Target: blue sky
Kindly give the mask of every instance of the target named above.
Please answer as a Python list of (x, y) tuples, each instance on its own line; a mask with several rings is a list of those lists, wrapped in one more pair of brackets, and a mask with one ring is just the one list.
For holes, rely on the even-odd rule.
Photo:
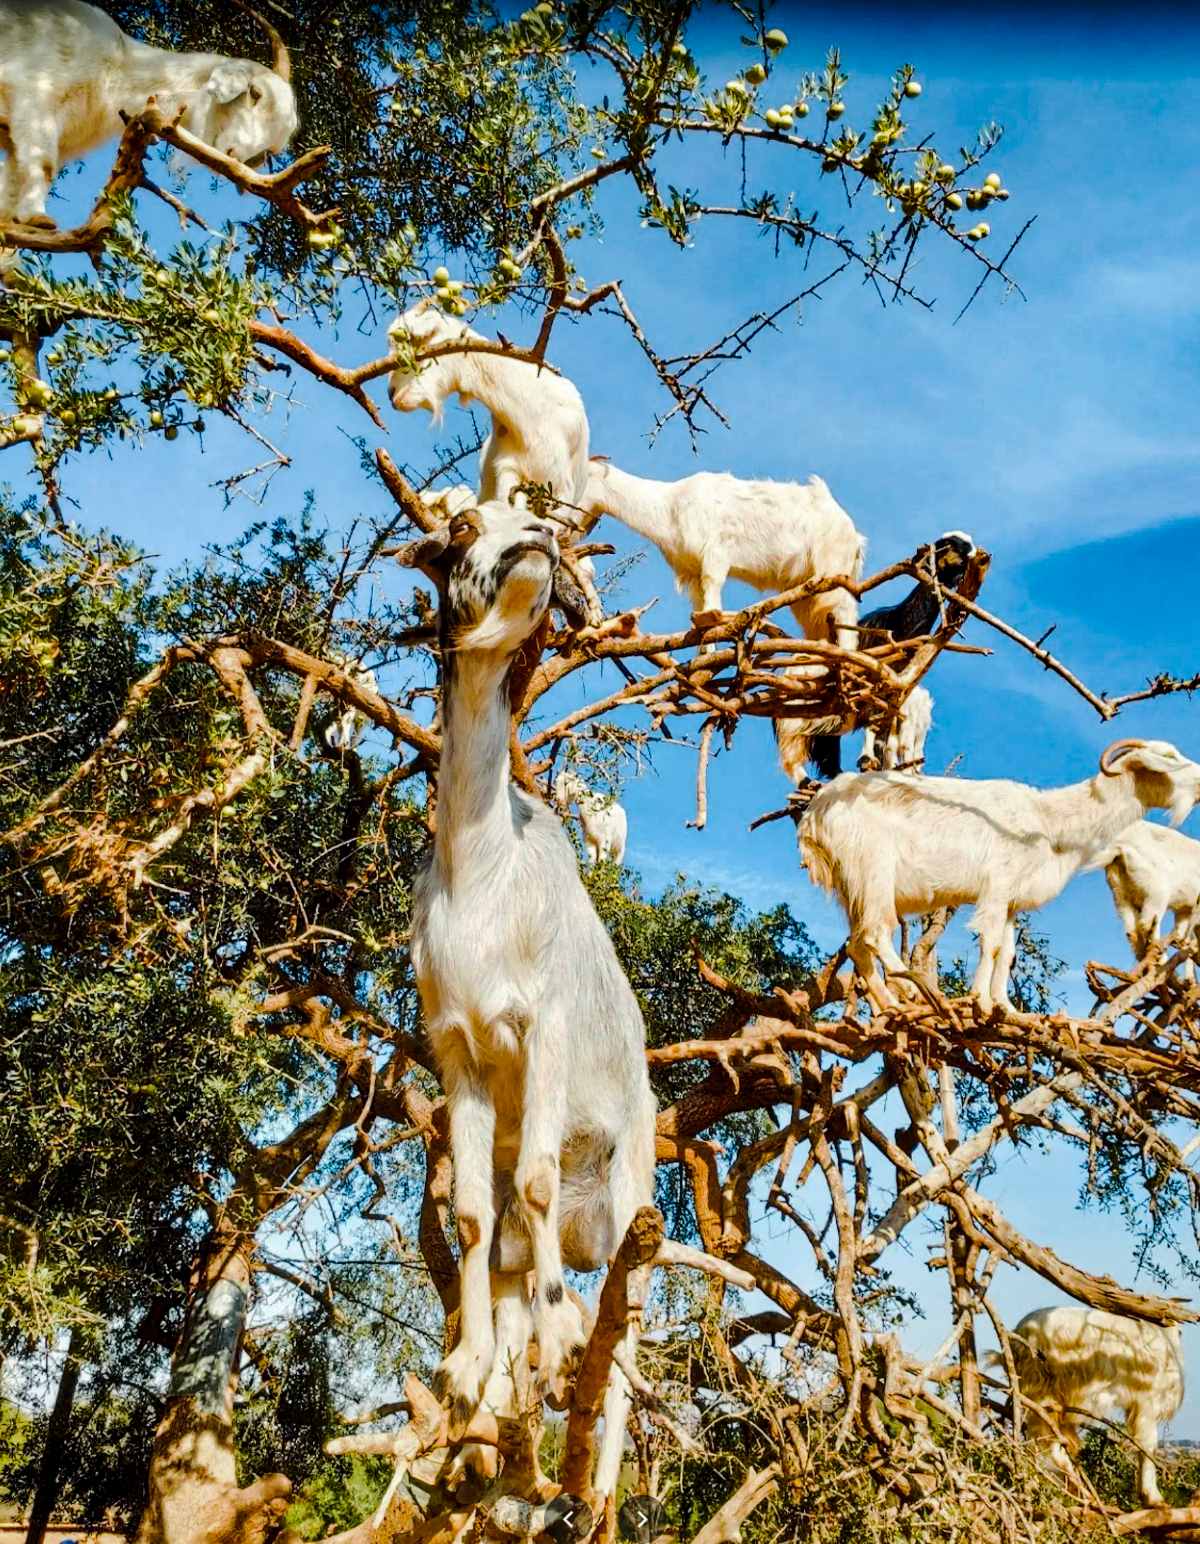
[[(669, 478), (702, 468), (791, 479), (819, 472), (870, 539), (869, 568), (884, 565), (946, 527), (967, 527), (995, 558), (982, 601), (1034, 636), (1057, 623), (1051, 646), (1096, 689), (1130, 691), (1161, 667), (1189, 674), (1200, 668), (1193, 579), (1200, 556), (1200, 441), (1197, 437), (1200, 262), (1195, 243), (1200, 20), (1180, 9), (914, 8), (838, 4), (775, 9), (792, 42), (778, 67), (779, 97), (836, 42), (849, 72), (848, 121), (862, 125), (896, 65), (912, 62), (925, 88), (912, 120), (950, 154), (990, 117), (1007, 127), (987, 165), (1000, 168), (1013, 198), (989, 214), (997, 253), (1031, 213), (1038, 217), (1013, 262), (1027, 301), (990, 286), (958, 325), (952, 321), (975, 281), (975, 266), (931, 240), (913, 275), (935, 308), (881, 306), (874, 294), (843, 278), (713, 384), (731, 428), (712, 425), (696, 453), (676, 426), (650, 448), (645, 436), (663, 402), (654, 377), (617, 322), (603, 317), (559, 328), (551, 355), (584, 392), (594, 446), (632, 471)], [(1055, 784), (1091, 775), (1100, 749), (1117, 733), (1170, 738), (1200, 756), (1196, 703), (1182, 697), (1134, 707), (1112, 728), (1020, 651), (973, 623), (967, 639), (996, 647), (993, 657), (943, 659), (928, 682), (936, 698), (929, 770), (959, 758), (958, 773)], [(747, 836), (748, 820), (781, 802), (786, 789), (763, 725), (746, 725), (711, 770), (709, 829), (691, 832), (693, 761), (684, 751), (663, 750), (654, 771), (628, 786), (629, 861), (656, 888), (681, 870), (766, 906), (785, 899), (830, 948), (845, 932), (838, 913), (804, 882), (786, 821)], [(793, 255), (776, 260), (753, 228), (703, 221), (686, 253), (638, 227), (627, 189), (604, 194), (607, 233), (574, 248), (580, 269), (592, 283), (616, 276), (662, 353), (701, 347), (757, 307), (768, 308), (804, 286)], [(74, 466), (67, 482), (87, 523), (112, 525), (172, 562), (235, 534), (259, 512), (242, 501), (227, 509), (212, 481), (257, 457), (221, 426), (200, 456), (190, 436)], [(293, 513), (311, 486), (322, 518), (339, 529), (361, 510), (384, 511), (387, 499), (362, 483), (348, 433), (379, 440), (356, 410), (300, 378), (295, 410), (271, 429), (296, 462), (269, 490), (264, 513)], [(1071, 1159), (1006, 1154), (990, 1187), (1015, 1222), (1078, 1264), (1132, 1279), (1118, 1222), (1074, 1210), (1079, 1177)], [(1101, 875), (1079, 878), (1038, 920), (1070, 967), (1065, 984), (1072, 1007), (1086, 1008), (1078, 971), (1088, 956), (1120, 961), (1127, 955)], [(718, 84), (750, 61), (726, 12), (711, 12), (689, 34), (699, 63)], [(931, 1305), (928, 1325), (913, 1332), (928, 1351), (942, 1338), (944, 1284), (923, 1269), (927, 1241), (917, 1227), (897, 1271)], [(709, 142), (675, 153), (674, 181), (720, 189), (736, 185), (737, 163)], [(626, 583), (625, 600), (662, 596), (655, 618), (666, 625), (684, 615), (663, 562), (652, 550)], [(384, 406), (392, 455), (417, 467), (431, 463), (433, 435), (425, 415), (398, 417)], [(1010, 1315), (1056, 1298), (1042, 1281), (1002, 1270), (995, 1296)], [(352, 319), (326, 350), (349, 363), (382, 352), (385, 319), (359, 336)], [(807, 160), (769, 174), (817, 201)], [(1200, 1434), (1200, 1402), (1191, 1401), (1175, 1430)], [(515, 339), (531, 337), (529, 320), (511, 316), (499, 324)], [(627, 553), (637, 545), (610, 523), (599, 532)], [(6, 456), (2, 476), (18, 480), (25, 450)], [(1189, 1331), (1189, 1361), (1200, 1367), (1200, 1331)], [(193, 177), (192, 198), (207, 208), (206, 179)], [(90, 192), (90, 179), (69, 182), (71, 200)], [(446, 430), (469, 425), (451, 408)]]

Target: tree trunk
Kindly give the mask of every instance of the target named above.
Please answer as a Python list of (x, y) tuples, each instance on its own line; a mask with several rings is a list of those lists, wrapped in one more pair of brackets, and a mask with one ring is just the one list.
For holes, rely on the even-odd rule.
[(155, 1437), (149, 1473), (149, 1501), (137, 1535), (137, 1544), (258, 1544), (274, 1533), (292, 1487), (284, 1475), (269, 1475), (243, 1490), (237, 1489), (232, 1407), (238, 1378), (239, 1348), (249, 1296), (251, 1237), (234, 1234), (212, 1235), (203, 1244), (184, 1330), (175, 1353), (166, 1408)]
[(46, 1529), (60, 1493), (62, 1458), (81, 1367), (83, 1336), (78, 1325), (72, 1329), (64, 1363), (47, 1429), (46, 1438), (27, 1530), (25, 1544), (43, 1544)]

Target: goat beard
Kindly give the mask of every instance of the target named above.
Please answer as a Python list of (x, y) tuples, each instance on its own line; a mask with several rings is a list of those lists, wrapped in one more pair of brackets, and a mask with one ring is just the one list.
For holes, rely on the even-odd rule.
[(1182, 787), (1174, 791), (1171, 801), (1167, 807), (1168, 820), (1171, 827), (1176, 828), (1180, 826), (1194, 807), (1197, 801), (1195, 794)]

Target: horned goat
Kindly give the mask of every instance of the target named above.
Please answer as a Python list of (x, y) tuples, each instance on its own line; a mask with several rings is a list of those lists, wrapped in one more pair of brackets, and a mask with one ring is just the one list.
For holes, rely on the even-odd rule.
[[(1122, 1410), (1129, 1434), (1143, 1451), (1139, 1467), (1139, 1490), (1145, 1506), (1163, 1505), (1153, 1454), (1158, 1446), (1159, 1424), (1173, 1419), (1185, 1396), (1180, 1326), (1168, 1327), (1087, 1307), (1057, 1306), (1038, 1309), (1023, 1317), (1009, 1338), (1021, 1396), (1047, 1413), (1022, 1405), (1031, 1439), (1046, 1450), (1052, 1462), (1066, 1473), (1072, 1470), (1071, 1458), (1079, 1452), (1081, 1411), (1107, 1418)], [(993, 1365), (1002, 1360), (993, 1352)]]
[[(1184, 943), (1193, 936), (1200, 906), (1200, 842), (1177, 831), (1149, 822), (1138, 822), (1122, 835), (1106, 868), (1106, 877), (1135, 959), (1142, 960), (1159, 939), (1162, 921), (1168, 909), (1173, 913), (1173, 940)], [(1194, 967), (1189, 959), (1182, 968), (1186, 979), (1194, 979)]]
[[(457, 344), (479, 345), (488, 341), (465, 325), (446, 316), (425, 299), (397, 318), (389, 329), (389, 340), (398, 361), (388, 380), (392, 406), (405, 413), (425, 408), (439, 421), (446, 400), (456, 393), (463, 405), (479, 400), (492, 415), (492, 431), (481, 450), (479, 502), (510, 501), (523, 483), (549, 488), (555, 498), (577, 507), (586, 491), (588, 476), (588, 423), (582, 399), (573, 384), (551, 369), (499, 353), (473, 349), (429, 355), (432, 350)], [(416, 369), (411, 368), (402, 354), (416, 356)]]
[[(891, 640), (899, 641), (922, 637), (934, 631), (940, 621), (944, 592), (956, 589), (961, 582), (976, 551), (972, 538), (965, 532), (951, 531), (942, 534), (933, 544), (933, 569), (938, 582), (938, 589), (919, 582), (899, 603), (874, 609), (858, 618), (857, 636), (860, 647), (868, 647)], [(812, 759), (822, 777), (830, 780), (841, 772), (840, 737), (831, 734), (814, 737)], [(874, 761), (875, 733), (868, 729), (859, 766)], [(924, 710), (919, 704), (912, 712), (917, 716), (908, 734), (915, 734)], [(907, 700), (900, 710), (902, 717), (908, 706)], [(896, 765), (885, 758), (884, 766)]]
[(55, 175), (65, 162), (85, 155), (122, 131), (124, 119), (142, 112), (152, 97), (163, 114), (209, 145), (250, 166), (287, 146), (298, 125), (288, 52), (276, 29), (256, 15), (272, 42), (272, 66), (212, 53), (186, 53), (155, 48), (129, 37), (103, 11), (80, 0), (0, 0), (0, 147), (7, 153), (0, 171), (0, 218), (53, 227), (54, 222), (46, 213), (46, 199)]
[[(443, 673), (443, 733), (435, 844), (413, 890), (412, 957), (428, 1032), (446, 1091), (461, 1245), (461, 1327), (458, 1343), (441, 1364), (441, 1383), (461, 1413), (492, 1392), (495, 1357), (528, 1342), (530, 1322), (539, 1346), (539, 1380), (557, 1393), (585, 1336), (581, 1312), (563, 1285), (562, 1267), (593, 1271), (612, 1255), (638, 1207), (651, 1201), (654, 1174), (655, 1106), (646, 1068), (643, 1021), (634, 993), (580, 879), (574, 851), (557, 815), (510, 782), (508, 685), (515, 655), (541, 623), (554, 595), (577, 610), (580, 597), (569, 597), (552, 530), (523, 508), (493, 501), (409, 545), (401, 560), (424, 571), (438, 585)], [(630, 1389), (615, 1366), (605, 1405), (605, 1433), (594, 1480), (599, 1493), (613, 1494), (621, 1459)], [(497, 1323), (493, 1324), (488, 1262), (496, 1268)], [(535, 1280), (532, 1310), (523, 1287), (531, 1262)]]
[[(809, 580), (841, 577), (861, 578), (866, 542), (821, 478), (814, 476), (805, 484), (740, 479), (727, 473), (699, 473), (671, 483), (631, 475), (608, 462), (593, 461), (584, 506), (589, 515), (608, 513), (658, 546), (697, 614), (720, 612), (724, 582), (731, 577), (765, 592), (779, 592)], [(806, 638), (854, 647), (857, 600), (849, 590), (835, 588), (795, 602), (791, 608)], [(802, 782), (814, 725), (806, 719), (782, 719), (775, 726), (782, 764), (793, 781)], [(797, 674), (811, 672), (812, 666), (801, 666)]]
[(556, 804), (565, 811), (573, 804), (577, 806), (589, 864), (593, 866), (602, 861), (622, 862), (627, 844), (628, 824), (626, 810), (614, 799), (606, 799), (590, 790), (578, 775), (568, 771), (555, 778), (553, 793)]
[(979, 937), (980, 959), (971, 990), (985, 1013), (997, 1004), (1008, 1008), (1007, 984), (1015, 950), (1015, 915), (1048, 903), (1079, 870), (1101, 864), (1117, 839), (1150, 808), (1166, 808), (1177, 825), (1200, 798), (1200, 767), (1167, 742), (1124, 739), (1105, 749), (1097, 776), (1067, 787), (1042, 790), (1008, 780), (976, 781), (888, 772), (841, 775), (816, 794), (798, 828), (799, 846), (811, 879), (819, 886), (836, 894), (850, 922), (849, 954), (868, 989), (886, 1001), (892, 996), (885, 982), (877, 982), (874, 966), (903, 975), (906, 968), (892, 941), (900, 918), (946, 906), (975, 905), (971, 928)]

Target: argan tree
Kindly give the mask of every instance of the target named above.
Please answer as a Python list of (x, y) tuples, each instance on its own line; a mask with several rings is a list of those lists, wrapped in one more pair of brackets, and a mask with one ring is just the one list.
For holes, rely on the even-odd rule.
[[(1000, 135), (990, 124), (968, 149), (941, 145), (908, 64), (865, 114), (837, 52), (797, 72), (784, 32), (737, 5), (724, 18), (746, 66), (727, 84), (705, 80), (688, 45), (691, 4), (543, 4), (510, 21), (481, 6), (299, 3), (270, 13), (292, 51), (302, 127), (284, 163), (255, 171), (202, 144), (151, 103), (129, 122), (83, 218), (61, 228), (0, 226), (1, 443), (14, 480), (0, 530), (0, 817), (4, 1099), (0, 1119), (0, 1350), (15, 1359), (67, 1332), (89, 1410), (112, 1410), (116, 1342), (170, 1362), (140, 1508), (143, 1544), (265, 1537), (279, 1528), (294, 1482), (371, 1498), (354, 1518), (306, 1499), (294, 1522), (340, 1520), (359, 1541), (545, 1532), (555, 1491), (585, 1493), (600, 1401), (640, 1265), (659, 1269), (631, 1433), (641, 1489), (664, 1495), (670, 1526), (693, 1539), (973, 1531), (1026, 1539), (1100, 1523), (1109, 1500), (1046, 1485), (1021, 1447), (1022, 1395), (989, 1284), (1002, 1261), (1018, 1262), (1088, 1303), (1168, 1324), (1196, 1317), (1186, 1306), (1089, 1275), (1013, 1227), (985, 1192), (998, 1146), (1050, 1137), (1081, 1156), (1085, 1184), (1156, 1246), (1192, 1228), (1195, 1182), (1179, 1123), (1195, 1122), (1195, 994), (1170, 951), (1130, 976), (1095, 966), (1091, 1016), (1051, 1014), (1035, 939), (1028, 942), (1022, 1011), (982, 1018), (935, 959), (943, 916), (910, 942), (914, 998), (881, 1009), (780, 910), (759, 917), (687, 885), (647, 901), (631, 876), (600, 868), (589, 881), (645, 1008), (659, 1112), (660, 1210), (640, 1214), (607, 1273), (565, 1424), (543, 1434), (540, 1408), (498, 1441), (501, 1478), (480, 1499), (457, 1483), (452, 1428), (424, 1381), (457, 1322), (447, 1123), (404, 952), (411, 879), (436, 809), (436, 634), (430, 598), (395, 575), (391, 549), (432, 519), (415, 492), (470, 454), (462, 444), (400, 469), (381, 445), (388, 353), (356, 359), (346, 321), (372, 334), (418, 297), (475, 321), (501, 351), (551, 367), (563, 327), (622, 327), (662, 390), (655, 430), (677, 419), (693, 436), (723, 417), (713, 376), (816, 294), (858, 279), (887, 300), (924, 305), (912, 258), (927, 245), (959, 257), (966, 306), (989, 280), (1003, 287), (1024, 226), (981, 161)], [(1012, 636), (1107, 720), (1129, 701), (1195, 685), (1163, 677), (1122, 697), (1102, 695), (978, 603), (988, 558), (980, 553), (931, 637), (854, 650), (789, 637), (778, 624), (804, 585), (701, 627), (652, 634), (635, 606), (580, 630), (557, 618), (519, 682), (514, 775), (541, 792), (565, 757), (609, 780), (671, 733), (697, 752), (696, 825), (707, 819), (709, 754), (748, 718), (827, 717), (884, 727), (971, 617)], [(631, 186), (647, 242), (689, 243), (701, 222), (729, 220), (784, 281), (779, 302), (672, 356), (615, 274), (584, 282), (574, 261), (620, 184)], [(226, 495), (270, 499), (274, 516), (198, 567), (156, 575), (103, 503), (106, 456), (213, 431)], [(359, 518), (336, 539), (304, 499), (271, 422), (284, 408), (356, 415)], [(953, 1335), (930, 1363), (907, 1352), (883, 1256), (919, 1217), (941, 1215)], [(109, 6), (122, 26), (166, 45), (252, 54), (263, 44), (252, 12), (167, 3)], [(23, 1493), (86, 1488), (63, 1455), (87, 1445), (64, 1397), (63, 1435), (44, 1442)], [(753, 1222), (765, 1208), (812, 1262), (804, 1284), (774, 1263)], [(901, 574), (937, 586), (923, 553), (846, 586), (863, 595)], [(980, 1367), (974, 1326), (995, 1323), (1007, 1388)], [(185, 188), (158, 167), (157, 144), (194, 169)], [(1172, 1513), (1118, 1527), (1200, 1525)], [(725, 1300), (737, 1288), (762, 1294), (766, 1308)]]

